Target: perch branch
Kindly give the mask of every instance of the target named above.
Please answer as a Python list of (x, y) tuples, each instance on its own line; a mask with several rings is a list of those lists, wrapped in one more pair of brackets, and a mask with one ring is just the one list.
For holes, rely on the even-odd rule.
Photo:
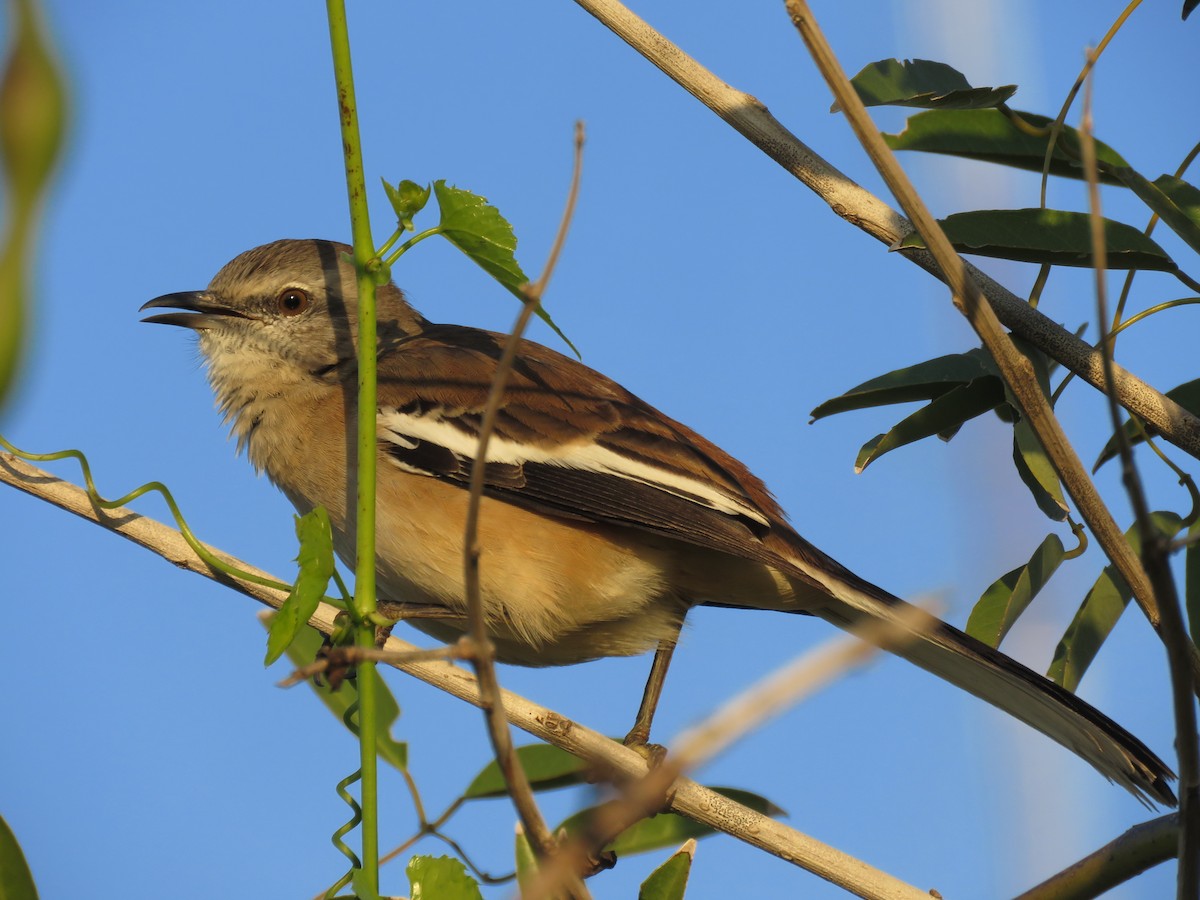
[[(676, 786), (672, 810), (754, 846), (832, 882), (861, 897), (883, 900), (915, 900), (929, 897), (926, 893), (853, 857), (691, 781), (681, 780)], [(11, 455), (0, 451), (0, 481), (117, 533), (184, 569), (203, 575), (278, 610), (287, 592), (238, 580), (211, 569), (199, 559), (176, 530), (126, 508), (97, 512), (82, 489)], [(602, 770), (621, 773), (624, 777), (643, 778), (648, 768), (642, 756), (596, 732), (511, 692), (501, 691), (508, 721), (538, 738), (566, 750)], [(392, 666), (477, 707), (481, 703), (477, 681), (468, 671), (446, 662), (411, 663)], [(338, 610), (323, 602), (308, 624), (327, 634), (332, 631)], [(250, 574), (268, 578), (272, 576), (209, 546), (212, 554)], [(420, 649), (392, 636), (381, 649), (396, 653), (413, 653)]]

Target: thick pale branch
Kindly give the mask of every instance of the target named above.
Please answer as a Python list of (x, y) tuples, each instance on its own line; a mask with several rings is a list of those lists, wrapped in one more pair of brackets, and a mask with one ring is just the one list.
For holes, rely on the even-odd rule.
[[(837, 215), (889, 246), (913, 231), (912, 223), (845, 175), (787, 130), (758, 99), (723, 82), (616, 0), (574, 0), (578, 4), (828, 203)], [(966, 272), (979, 286), (1001, 323), (1102, 392), (1105, 384), (1101, 354), (967, 262)], [(1118, 402), (1162, 432), (1165, 439), (1200, 459), (1200, 420), (1120, 366), (1113, 367)], [(944, 281), (941, 270), (927, 250), (904, 250), (901, 254)]]
[[(928, 899), (928, 894), (867, 864), (689, 780), (681, 779), (676, 785), (671, 809), (792, 863), (861, 897), (904, 900)], [(125, 508), (98, 513), (80, 488), (5, 453), (0, 453), (0, 480), (121, 535), (177, 565), (227, 585), (271, 607), (278, 608), (286, 597), (286, 592), (238, 581), (209, 569), (194, 553), (176, 530)], [(572, 753), (601, 769), (636, 778), (644, 777), (648, 768), (643, 756), (590, 729), (508, 691), (501, 692), (508, 721), (531, 734)], [(468, 671), (447, 662), (398, 664), (394, 667), (477, 707), (481, 703), (477, 681)], [(309, 623), (327, 634), (332, 630), (337, 609), (323, 603)], [(249, 573), (268, 578), (272, 577), (210, 546), (213, 555)], [(382, 649), (406, 654), (419, 648), (391, 636)]]

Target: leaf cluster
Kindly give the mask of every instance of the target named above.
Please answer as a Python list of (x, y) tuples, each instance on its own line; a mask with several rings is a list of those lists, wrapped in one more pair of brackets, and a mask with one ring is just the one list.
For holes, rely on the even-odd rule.
[[(859, 472), (888, 452), (934, 436), (948, 443), (967, 422), (991, 412), (1012, 429), (1012, 462), (1038, 509), (1054, 522), (1067, 522), (1076, 535), (1076, 546), (1068, 551), (1056, 532), (1041, 539), (1027, 561), (995, 579), (981, 594), (968, 620), (967, 632), (996, 647), (1063, 563), (1080, 555), (1086, 544), (1082, 528), (1073, 524), (1061, 484), (1035, 434), (1024, 420), (989, 354), (977, 347), (914, 364), (874, 377), (816, 406), (812, 420), (859, 409), (917, 403), (919, 408), (861, 446), (854, 466)], [(917, 107), (925, 110), (910, 117), (901, 133), (883, 135), (891, 149), (949, 155), (1074, 179), (1084, 179), (1080, 132), (1058, 120), (1008, 107), (1016, 86), (974, 87), (957, 71), (939, 62), (885, 60), (865, 66), (852, 82), (865, 104)], [(938, 221), (958, 252), (1041, 265), (1043, 282), (1053, 266), (1097, 267), (1088, 211), (1035, 208), (963, 210)], [(1049, 677), (1073, 691), (1131, 599), (1131, 589), (1110, 565), (1099, 574), (1058, 644), (1048, 670)], [(1200, 253), (1200, 191), (1176, 172), (1150, 180), (1138, 173), (1112, 145), (1094, 141), (1099, 182), (1129, 190), (1191, 250)], [(1196, 283), (1145, 230), (1106, 218), (1102, 224), (1107, 268), (1169, 273), (1191, 287)], [(1153, 526), (1168, 543), (1195, 528), (1200, 502), (1189, 476), (1176, 470), (1188, 491), (1188, 509), (1153, 513)], [(1013, 339), (1032, 364), (1045, 397), (1056, 402), (1070, 377), (1052, 391), (1053, 363), (1037, 347)], [(1166, 302), (1111, 325), (1104, 340), (1109, 353), (1117, 334), (1147, 317), (1196, 300)], [(1190, 413), (1200, 413), (1200, 382), (1197, 378), (1166, 393)], [(1187, 604), (1194, 634), (1200, 615), (1200, 577), (1187, 578)], [(1153, 441), (1154, 433), (1134, 418), (1122, 425), (1131, 444)], [(1184, 541), (1187, 573), (1200, 572), (1200, 558), (1194, 541)], [(1117, 456), (1118, 437), (1114, 434), (1096, 459), (1096, 469)], [(924, 238), (914, 230), (893, 247), (897, 250), (925, 247)], [(1131, 546), (1140, 549), (1143, 538), (1135, 521), (1125, 533)]]

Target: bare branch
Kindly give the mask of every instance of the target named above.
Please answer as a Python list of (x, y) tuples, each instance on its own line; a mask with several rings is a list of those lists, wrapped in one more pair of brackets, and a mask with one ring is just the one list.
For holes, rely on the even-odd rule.
[(287, 688), (300, 684), (331, 669), (347, 668), (363, 661), (383, 662), (391, 665), (437, 659), (469, 659), (471, 651), (458, 644), (454, 644), (407, 653), (396, 653), (375, 648), (361, 647), (350, 645), (331, 648), (329, 652), (309, 664), (296, 669), (286, 678), (279, 682), (277, 686)]

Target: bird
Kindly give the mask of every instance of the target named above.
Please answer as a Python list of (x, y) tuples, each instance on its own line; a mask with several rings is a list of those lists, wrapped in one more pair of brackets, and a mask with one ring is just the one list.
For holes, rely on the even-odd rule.
[[(479, 524), (481, 594), (487, 626), (499, 660), (525, 666), (558, 666), (656, 651), (649, 681), (629, 742), (645, 744), (668, 663), (688, 611), (698, 604), (812, 615), (847, 630), (889, 621), (907, 632), (889, 650), (1026, 723), (1070, 750), (1146, 804), (1175, 805), (1171, 770), (1140, 740), (1073, 693), (927, 613), (917, 628), (908, 603), (863, 579), (801, 537), (764, 484), (739, 460), (584, 363), (529, 340), (522, 340), (487, 450)], [(283, 239), (246, 251), (222, 267), (205, 290), (169, 293), (144, 303), (145, 321), (193, 329), (220, 412), (249, 463), (278, 487), (302, 515), (321, 505), (329, 512), (337, 555), (352, 566), (355, 558), (355, 515), (358, 295), (352, 247), (332, 241)], [(410, 624), (445, 642), (466, 631), (463, 544), (470, 475), (483, 411), (506, 336), (477, 328), (429, 322), (390, 280), (377, 289), (377, 586), (381, 604), (412, 604), (446, 610), (445, 618), (412, 618)]]

